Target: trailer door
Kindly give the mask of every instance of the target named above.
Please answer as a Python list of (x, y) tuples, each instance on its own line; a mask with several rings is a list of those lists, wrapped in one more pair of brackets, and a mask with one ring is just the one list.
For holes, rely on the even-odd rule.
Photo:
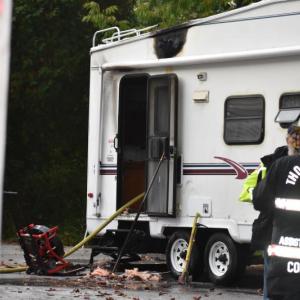
[(146, 210), (149, 215), (166, 216), (175, 216), (176, 186), (176, 157), (177, 135), (177, 78), (175, 74), (165, 75), (154, 76), (148, 79), (148, 99), (147, 114), (148, 118), (147, 127), (147, 156), (146, 181), (148, 187), (157, 167), (161, 156), (165, 153), (166, 158), (162, 163), (148, 196), (146, 206)]

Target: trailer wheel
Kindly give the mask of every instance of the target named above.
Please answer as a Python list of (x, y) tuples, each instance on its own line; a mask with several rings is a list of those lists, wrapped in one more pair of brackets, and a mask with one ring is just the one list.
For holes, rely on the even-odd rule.
[[(187, 252), (190, 235), (187, 231), (178, 231), (173, 233), (168, 241), (166, 249), (166, 257), (167, 265), (173, 277), (178, 278), (184, 270), (185, 260)], [(193, 275), (193, 271), (195, 270), (196, 266), (197, 259), (198, 257), (196, 249), (196, 245), (194, 245), (190, 260), (189, 270), (189, 274)]]
[(209, 279), (216, 284), (227, 285), (231, 283), (235, 280), (237, 275), (239, 275), (244, 271), (246, 264), (243, 253), (240, 250), (230, 237), (226, 234), (222, 233), (216, 233), (210, 237), (206, 246), (204, 255), (205, 259), (205, 267), (208, 272)]

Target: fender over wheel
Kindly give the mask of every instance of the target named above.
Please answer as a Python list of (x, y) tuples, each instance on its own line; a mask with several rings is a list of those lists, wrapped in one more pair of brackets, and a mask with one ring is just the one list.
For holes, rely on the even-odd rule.
[(244, 272), (246, 264), (246, 253), (243, 253), (242, 248), (237, 245), (227, 234), (223, 233), (214, 233), (209, 239), (206, 245), (205, 250), (204, 258), (205, 262), (205, 269), (207, 270), (209, 278), (212, 282), (216, 284), (227, 285), (231, 283), (239, 276)]

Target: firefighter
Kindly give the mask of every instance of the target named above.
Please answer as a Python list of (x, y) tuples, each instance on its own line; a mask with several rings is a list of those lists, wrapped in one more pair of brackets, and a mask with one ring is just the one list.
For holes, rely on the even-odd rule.
[[(266, 176), (266, 172), (270, 169), (271, 166), (276, 160), (289, 154), (292, 155), (294, 151), (294, 147), (293, 146), (296, 141), (296, 135), (298, 127), (298, 124), (294, 124), (288, 128), (286, 141), (288, 145), (279, 147), (275, 149), (274, 153), (265, 156), (261, 158), (261, 163), (259, 167), (253, 172), (248, 176), (243, 185), (243, 189), (239, 197), (240, 201), (245, 202), (252, 202), (252, 196), (253, 191), (259, 182)], [(256, 251), (259, 250), (263, 251), (264, 261), (264, 274), (263, 299), (268, 300), (266, 280), (266, 276), (267, 272), (269, 259), (267, 254), (266, 249), (269, 244), (271, 240), (272, 226), (273, 217), (271, 212), (261, 212), (256, 220), (254, 221), (252, 229), (251, 248), (252, 251)]]
[(253, 192), (253, 200), (254, 208), (267, 215), (273, 216), (272, 231), (272, 236), (270, 244), (267, 248), (267, 252), (270, 260), (267, 272), (267, 281), (268, 295), (270, 299), (300, 299), (300, 128), (293, 126), (289, 130), (292, 142), (288, 143), (288, 155), (277, 160), (273, 163), (266, 176), (257, 186)]

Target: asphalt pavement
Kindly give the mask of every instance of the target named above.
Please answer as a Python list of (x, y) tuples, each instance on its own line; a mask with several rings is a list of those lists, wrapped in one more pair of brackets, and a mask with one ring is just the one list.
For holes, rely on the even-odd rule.
[[(160, 257), (158, 266), (163, 278), (160, 282), (146, 282), (131, 280), (125, 280), (117, 281), (113, 279), (100, 280), (89, 276), (89, 269), (87, 269), (78, 276), (60, 277), (62, 276), (45, 276), (29, 275), (24, 272), (20, 273), (16, 273), (0, 274), (0, 299), (71, 299), (75, 298), (82, 299), (103, 299), (107, 300), (130, 299), (134, 300), (145, 299), (155, 300), (159, 298), (165, 300), (188, 299), (194, 300), (213, 299), (235, 300), (239, 299), (263, 299), (258, 291), (262, 283), (262, 266), (251, 266), (247, 271), (246, 275), (242, 277), (238, 284), (230, 287), (216, 287), (209, 282), (191, 283), (187, 285), (179, 285), (161, 266), (163, 263)], [(4, 244), (1, 248), (1, 263), (12, 267), (17, 265), (24, 264), (23, 254), (18, 244)], [(90, 253), (90, 249), (83, 248), (71, 255), (68, 260), (75, 264), (88, 264)], [(111, 261), (109, 257), (102, 255), (98, 255), (95, 260), (96, 264), (102, 265)], [(126, 265), (127, 268), (139, 267), (142, 268), (142, 265)], [(150, 265), (148, 261), (148, 265), (151, 270), (155, 269), (156, 265)]]

